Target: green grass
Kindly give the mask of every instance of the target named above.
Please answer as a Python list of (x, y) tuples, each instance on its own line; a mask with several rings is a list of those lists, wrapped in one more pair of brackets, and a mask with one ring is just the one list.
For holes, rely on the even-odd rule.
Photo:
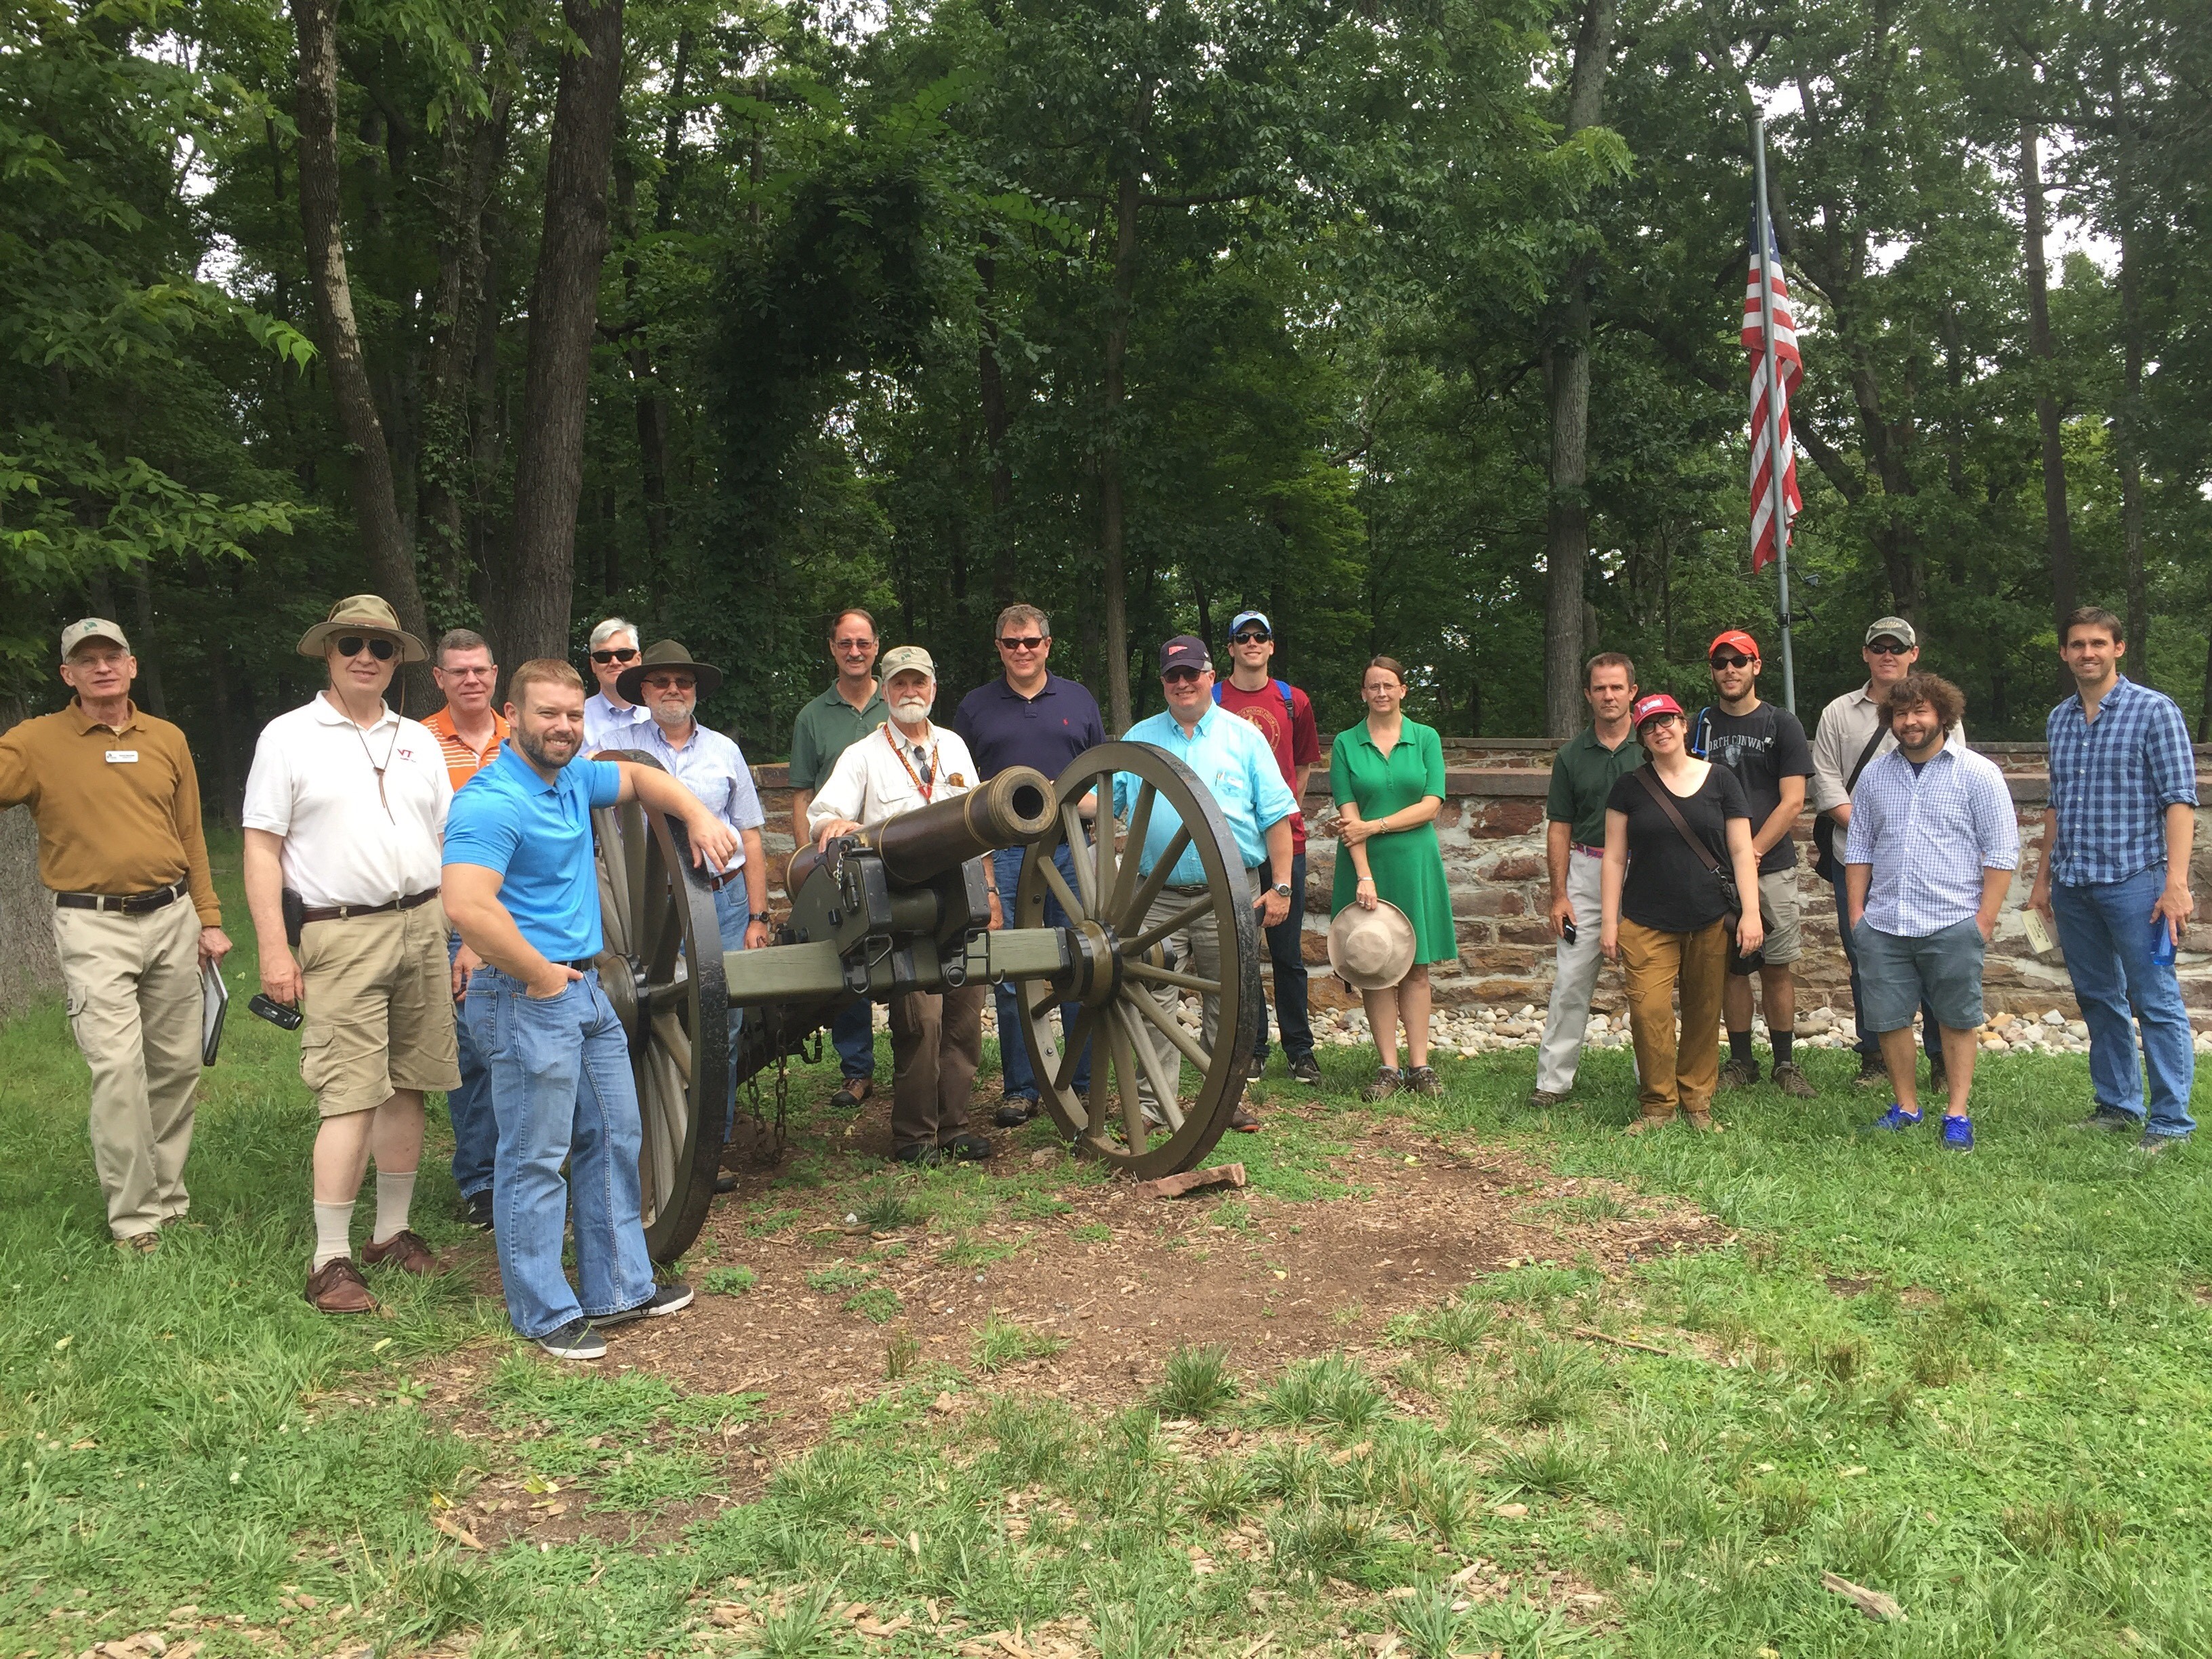
[[(723, 1458), (777, 1401), (690, 1394), (647, 1373), (557, 1369), (510, 1340), (501, 1309), (465, 1279), (380, 1285), (390, 1317), (328, 1321), (303, 1304), (312, 1109), (296, 1079), (297, 1040), (241, 1018), (205, 1085), (191, 1175), (196, 1221), (147, 1261), (109, 1251), (82, 1133), (83, 1071), (52, 1006), (0, 1032), (0, 1655), (73, 1653), (144, 1628), (204, 1641), (204, 1659), (474, 1642), (480, 1654), (948, 1652), (965, 1640), (1077, 1617), (1101, 1654), (1242, 1654), (1272, 1632), (1278, 1650), (1347, 1653), (1394, 1633), (1411, 1654), (2212, 1656), (2212, 1196), (2196, 1148), (2152, 1164), (2063, 1131), (2087, 1095), (2079, 1060), (2004, 1060), (1978, 1082), (1978, 1153), (1947, 1158), (1928, 1136), (1856, 1137), (1880, 1103), (1849, 1091), (1847, 1057), (1806, 1055), (1821, 1098), (1790, 1103), (1764, 1088), (1723, 1098), (1723, 1135), (1619, 1136), (1632, 1109), (1625, 1061), (1590, 1056), (1578, 1105), (1529, 1119), (1528, 1056), (1444, 1062), (1443, 1100), (1357, 1102), (1372, 1060), (1330, 1053), (1325, 1089), (1263, 1099), (1269, 1133), (1238, 1142), (1251, 1190), (1213, 1207), (1213, 1224), (1257, 1237), (1296, 1228), (1304, 1203), (1388, 1204), (1331, 1158), (1386, 1120), (1471, 1150), (1503, 1141), (1555, 1171), (1703, 1206), (1733, 1238), (1605, 1278), (1572, 1252), (1480, 1279), (1394, 1321), (1382, 1349), (1229, 1376), (1251, 1357), (1177, 1353), (1152, 1397), (1053, 1395), (1048, 1334), (994, 1317), (947, 1361), (896, 1326), (819, 1447), (735, 1486)], [(742, 1224), (794, 1238), (856, 1214), (981, 1272), (1021, 1227), (1040, 1252), (1102, 1238), (1060, 1218), (1097, 1171), (1057, 1157), (1048, 1128), (1021, 1131), (997, 1164), (890, 1177), (802, 1115), (799, 1178)], [(487, 1476), (578, 1492), (601, 1538), (465, 1550), (429, 1523)], [(1527, 1194), (1539, 1225), (1606, 1226), (1650, 1206), (1604, 1192)], [(414, 1218), (441, 1249), (482, 1241), (455, 1222), (434, 1142)], [(1875, 1626), (1820, 1586), (1825, 1571), (1896, 1595), (1909, 1621)], [(817, 1288), (856, 1306), (878, 1288), (863, 1263), (840, 1263)], [(862, 1642), (839, 1609), (911, 1619), (897, 1638)], [(470, 1419), (440, 1408), (435, 1390), (464, 1372)], [(1595, 1604), (1548, 1595), (1534, 1571), (1565, 1572)], [(707, 1287), (735, 1293), (749, 1268), (707, 1268)], [(793, 1100), (825, 1096), (834, 1079), (805, 1072)], [(742, 1605), (741, 1629), (708, 1622), (714, 1603)]]

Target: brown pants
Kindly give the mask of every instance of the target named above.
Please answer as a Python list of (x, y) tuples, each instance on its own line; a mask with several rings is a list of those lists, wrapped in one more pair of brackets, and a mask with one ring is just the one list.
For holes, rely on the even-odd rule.
[[(1727, 936), (1723, 921), (1691, 933), (1666, 933), (1645, 927), (1623, 918), (1619, 924), (1619, 941), (1626, 982), (1642, 1112), (1647, 1117), (1671, 1119), (1678, 1108), (1692, 1114), (1709, 1111), (1718, 1079), (1718, 1022), (1726, 977)], [(1679, 1043), (1674, 1003), (1678, 987), (1681, 1007)]]
[(973, 1080), (980, 1063), (981, 1010), (989, 987), (981, 981), (939, 994), (913, 993), (895, 998), (890, 1005), (894, 1064), (891, 1129), (896, 1147), (943, 1146), (964, 1129)]

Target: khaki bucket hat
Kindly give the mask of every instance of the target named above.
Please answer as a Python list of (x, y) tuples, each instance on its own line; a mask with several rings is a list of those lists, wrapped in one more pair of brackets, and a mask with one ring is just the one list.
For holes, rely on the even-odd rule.
[(1382, 901), (1370, 912), (1355, 903), (1346, 907), (1332, 921), (1326, 944), (1332, 972), (1355, 989), (1364, 991), (1388, 989), (1401, 982), (1414, 963), (1417, 938), (1409, 919), (1395, 906)]
[(298, 653), (309, 658), (323, 658), (330, 638), (350, 633), (377, 634), (394, 638), (400, 644), (400, 660), (406, 663), (426, 662), (428, 654), (422, 642), (402, 629), (393, 606), (375, 594), (357, 594), (340, 599), (331, 608), (325, 620), (308, 629), (298, 642)]
[(658, 669), (680, 669), (692, 673), (697, 695), (702, 698), (712, 695), (723, 684), (724, 674), (718, 667), (693, 660), (687, 648), (677, 641), (663, 639), (644, 650), (638, 661), (624, 671), (617, 680), (617, 692), (626, 702), (639, 703), (645, 674)]

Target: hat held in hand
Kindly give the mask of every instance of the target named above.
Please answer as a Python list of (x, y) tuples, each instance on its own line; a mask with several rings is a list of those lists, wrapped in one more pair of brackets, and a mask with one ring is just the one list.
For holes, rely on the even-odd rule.
[(1376, 991), (1390, 988), (1401, 982), (1414, 964), (1416, 938), (1413, 925), (1404, 913), (1389, 902), (1379, 902), (1372, 911), (1352, 903), (1338, 913), (1332, 921), (1326, 943), (1332, 971), (1357, 991)]

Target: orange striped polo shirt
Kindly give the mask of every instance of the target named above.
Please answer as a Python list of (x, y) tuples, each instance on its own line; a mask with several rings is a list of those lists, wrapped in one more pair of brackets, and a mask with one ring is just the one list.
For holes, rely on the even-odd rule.
[(449, 708), (442, 708), (422, 722), (438, 738), (453, 789), (457, 792), (472, 777), (495, 757), (501, 744), (509, 736), (509, 725), (496, 709), (492, 710), (493, 735), (480, 754), (459, 735)]

